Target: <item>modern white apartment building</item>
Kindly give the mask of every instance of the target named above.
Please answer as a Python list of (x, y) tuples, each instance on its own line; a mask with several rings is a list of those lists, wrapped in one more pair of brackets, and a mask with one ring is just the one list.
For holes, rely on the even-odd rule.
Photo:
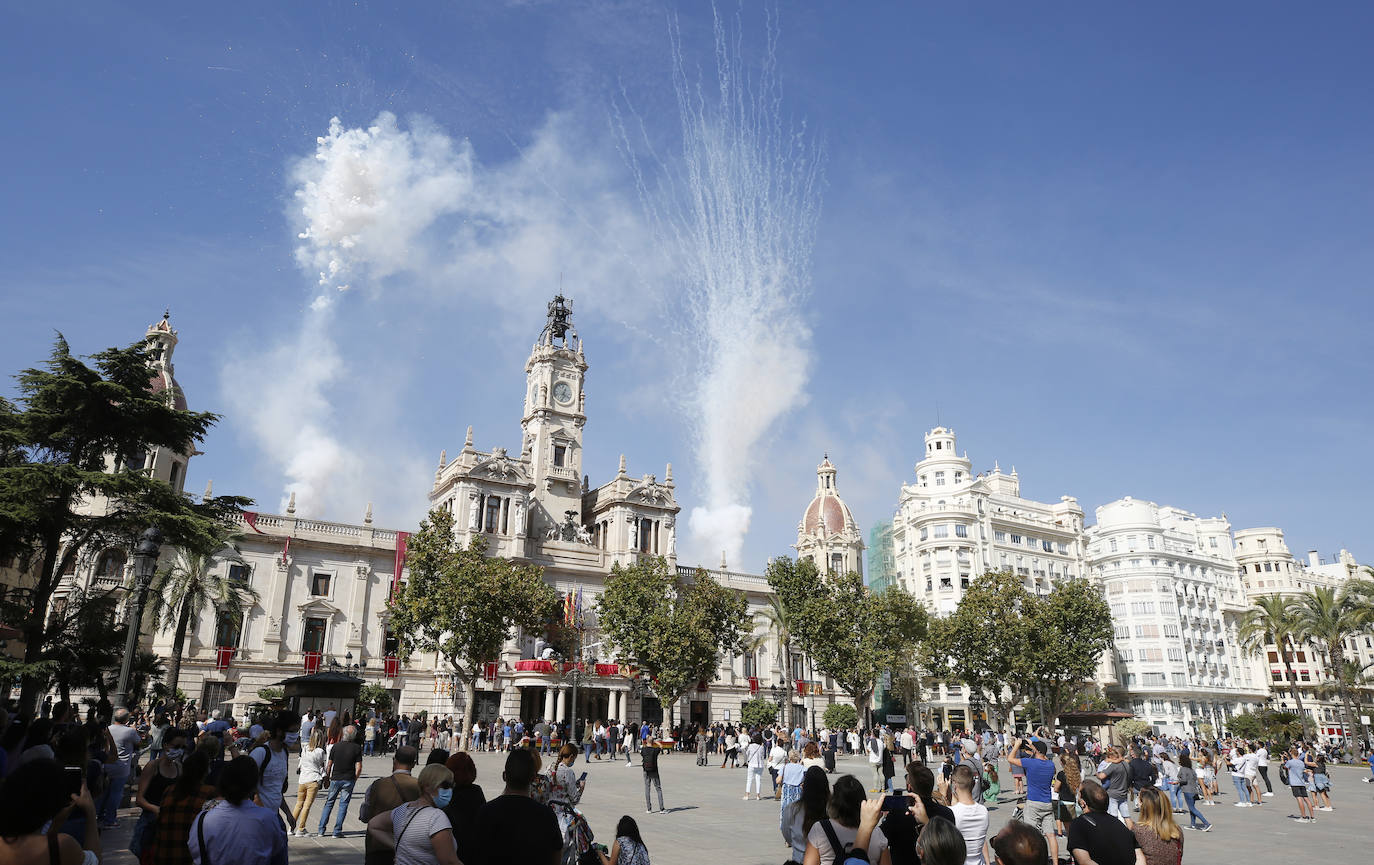
[[(1028, 591), (1047, 592), (1056, 579), (1085, 576), (1084, 513), (1073, 496), (1062, 496), (1057, 503), (1045, 503), (1022, 497), (1019, 477), (1014, 467), (1008, 475), (995, 462), (992, 471), (974, 473), (968, 454), (957, 454), (955, 431), (939, 426), (925, 435), (923, 458), (915, 465), (915, 482), (902, 485), (892, 528), (895, 583), (923, 600), (932, 612), (946, 614), (954, 610), (973, 577), (989, 571), (1010, 570), (1023, 578)], [(985, 718), (979, 706), (969, 704), (967, 691), (957, 684), (941, 683), (933, 696), (930, 722), (944, 728), (974, 727)]]
[(1127, 497), (1096, 508), (1096, 524), (1086, 530), (1090, 575), (1102, 584), (1113, 616), (1115, 684), (1106, 686), (1108, 697), (1164, 733), (1192, 733), (1204, 721), (1220, 731), (1229, 717), (1264, 703), (1268, 687), (1252, 660), (1244, 655), (1237, 640), (1238, 621), (1249, 605), (1233, 553), (1229, 522), (1224, 517), (1202, 518), (1183, 510)]

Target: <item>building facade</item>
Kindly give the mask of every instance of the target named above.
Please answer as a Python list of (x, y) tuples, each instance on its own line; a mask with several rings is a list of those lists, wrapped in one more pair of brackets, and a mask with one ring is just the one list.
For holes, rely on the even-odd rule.
[(867, 555), (866, 582), (872, 591), (881, 591), (896, 584), (892, 526), (891, 521), (878, 521), (870, 528)]
[[(925, 434), (923, 458), (915, 465), (915, 482), (902, 485), (892, 524), (894, 583), (924, 601), (931, 613), (946, 614), (954, 611), (973, 577), (987, 572), (1009, 570), (1022, 578), (1028, 591), (1047, 593), (1055, 580), (1085, 576), (1084, 515), (1075, 498), (1066, 495), (1051, 504), (1022, 497), (1018, 472), (1003, 473), (997, 463), (990, 472), (974, 473), (969, 457), (957, 454), (954, 430), (938, 427)], [(970, 703), (968, 691), (956, 682), (939, 681), (929, 696), (930, 713), (926, 723), (942, 728), (967, 729), (986, 723), (985, 708)]]
[(1263, 704), (1268, 687), (1238, 643), (1237, 628), (1248, 604), (1233, 551), (1229, 522), (1224, 518), (1202, 518), (1185, 511), (1127, 497), (1096, 508), (1096, 524), (1086, 530), (1090, 575), (1102, 585), (1114, 620), (1113, 681), (1106, 689), (1107, 697), (1163, 733), (1193, 734), (1204, 721), (1221, 731), (1230, 717)]
[(862, 577), (864, 570), (863, 560), (864, 544), (861, 531), (850, 510), (839, 495), (837, 483), (837, 470), (826, 454), (817, 469), (817, 491), (798, 524), (798, 537), (795, 545), (799, 558), (813, 561), (822, 573), (829, 572), (838, 574), (857, 573)]
[[(540, 566), (547, 581), (581, 608), (590, 662), (580, 669), (536, 656), (542, 633), (517, 633), (485, 668), (477, 687), (475, 717), (573, 718), (663, 719), (665, 708), (618, 664), (616, 647), (602, 644), (594, 605), (613, 566), (660, 555), (687, 580), (701, 573), (676, 561), (677, 504), (671, 465), (662, 474), (630, 475), (624, 456), (609, 481), (593, 487), (583, 469), (587, 360), (571, 320), (570, 306), (560, 297), (549, 305), (547, 322), (526, 363), (519, 449), (477, 449), (471, 427), (453, 459), (441, 452), (427, 505), (452, 512), (459, 543), (482, 537), (490, 554)], [(405, 578), (406, 530), (373, 526), (370, 504), (358, 524), (311, 519), (295, 514), (294, 495), (284, 514), (243, 513), (239, 561), (223, 559), (213, 565), (223, 576), (249, 585), (258, 597), (240, 618), (208, 609), (187, 631), (179, 687), (202, 706), (243, 714), (261, 689), (302, 673), (337, 670), (351, 673), (389, 689), (397, 712), (458, 716), (464, 710), (462, 692), (443, 659), (418, 652), (401, 662), (397, 636), (389, 632), (386, 603), (394, 585)], [(721, 659), (717, 674), (674, 707), (676, 721), (704, 722), (738, 720), (742, 703), (756, 697), (781, 698), (798, 720), (842, 699), (829, 680), (793, 666), (794, 694), (781, 693), (783, 651), (756, 614), (754, 648)], [(117, 549), (76, 556), (63, 585), (118, 591), (130, 583), (128, 555)], [(184, 409), (187, 400), (172, 375), (171, 356), (177, 336), (165, 319), (147, 332), (154, 347), (153, 387)], [(707, 576), (744, 595), (754, 615), (767, 606), (772, 592), (763, 576), (725, 570), (724, 563)], [(818, 536), (823, 548), (843, 553), (842, 565), (861, 567), (862, 542), (847, 508), (840, 504), (846, 518), (839, 531)], [(188, 454), (154, 453), (145, 456), (145, 468), (179, 489), (184, 483)], [(146, 645), (165, 659), (174, 637), (164, 630), (145, 636)], [(164, 563), (177, 551), (163, 548)]]

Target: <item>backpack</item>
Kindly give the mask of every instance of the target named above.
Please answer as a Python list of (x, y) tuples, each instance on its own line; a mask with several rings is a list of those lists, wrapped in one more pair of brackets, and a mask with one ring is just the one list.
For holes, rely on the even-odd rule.
[(818, 821), (835, 855), (833, 860), (836, 865), (869, 865), (866, 850), (857, 847), (851, 848), (840, 843), (838, 838), (829, 819)]

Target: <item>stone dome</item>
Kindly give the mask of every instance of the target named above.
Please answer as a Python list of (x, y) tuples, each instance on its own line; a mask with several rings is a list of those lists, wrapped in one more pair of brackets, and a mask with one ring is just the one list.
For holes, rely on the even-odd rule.
[(803, 531), (807, 534), (815, 533), (823, 526), (826, 534), (842, 533), (848, 521), (853, 519), (848, 507), (835, 495), (817, 495), (807, 507), (803, 520)]

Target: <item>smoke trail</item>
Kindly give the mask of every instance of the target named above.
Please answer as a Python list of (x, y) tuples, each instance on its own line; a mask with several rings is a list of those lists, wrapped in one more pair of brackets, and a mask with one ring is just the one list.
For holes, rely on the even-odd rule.
[[(768, 10), (762, 56), (751, 75), (742, 56), (743, 27), (738, 13), (729, 28), (714, 8), (714, 88), (689, 73), (677, 21), (669, 19), (673, 77), (681, 130), (681, 151), (666, 159), (656, 156), (640, 121), (633, 144), (618, 107), (613, 118), (652, 225), (665, 242), (687, 310), (688, 333), (697, 355), (696, 387), (688, 407), (697, 424), (695, 450), (705, 481), (705, 506), (694, 508), (689, 521), (699, 551), (713, 556), (718, 549), (736, 566), (750, 520), (749, 487), (759, 464), (757, 443), (779, 417), (802, 403), (809, 372), (811, 332), (800, 311), (810, 287), (812, 249), (819, 215), (823, 152), (803, 128), (794, 128), (782, 117), (782, 88), (776, 73), (777, 10)], [(645, 171), (636, 149), (648, 149), (649, 172)]]

